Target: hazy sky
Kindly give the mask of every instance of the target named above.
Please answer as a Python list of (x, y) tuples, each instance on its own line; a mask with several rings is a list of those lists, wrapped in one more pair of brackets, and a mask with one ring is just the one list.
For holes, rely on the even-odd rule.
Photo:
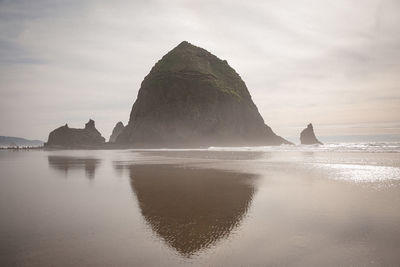
[(120, 120), (126, 124), (141, 82), (157, 60), (183, 40), (204, 48), (229, 63), (243, 78), (264, 120), (276, 133), (285, 137), (297, 136), (309, 121), (313, 123), (318, 135), (387, 134), (400, 134), (400, 0), (367, 0), (241, 1), (237, 0), (167, 1), (112, 1), (0, 0), (0, 135), (18, 136), (46, 140), (50, 131), (66, 123), (73, 127), (81, 127), (92, 117), (104, 137), (108, 138), (116, 122)]

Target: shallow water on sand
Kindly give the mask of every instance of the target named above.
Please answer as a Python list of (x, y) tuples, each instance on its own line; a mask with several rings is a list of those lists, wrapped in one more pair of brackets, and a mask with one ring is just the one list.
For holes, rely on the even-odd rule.
[(77, 265), (124, 266), (175, 266), (179, 265), (214, 266), (399, 266), (400, 260), (400, 154), (380, 152), (302, 151), (233, 151), (226, 148), (212, 151), (137, 151), (133, 150), (49, 151), (0, 151), (0, 266), (73, 266)]

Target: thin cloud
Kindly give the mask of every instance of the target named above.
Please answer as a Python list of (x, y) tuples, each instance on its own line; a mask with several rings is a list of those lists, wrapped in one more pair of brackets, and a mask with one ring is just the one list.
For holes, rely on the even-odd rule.
[[(279, 134), (286, 136), (296, 136), (301, 125), (311, 122), (322, 127), (320, 134), (339, 134), (400, 133), (397, 127), (382, 127), (382, 122), (395, 124), (400, 122), (400, 93), (398, 73), (400, 72), (400, 3), (394, 0), (334, 1), (305, 0), (301, 1), (178, 1), (44, 1), (0, 1), (0, 114), (1, 134), (46, 139), (49, 131), (67, 122), (72, 126), (80, 127), (90, 118), (96, 119), (96, 125), (105, 137), (109, 136), (115, 123), (121, 120), (126, 123), (141, 82), (155, 63), (166, 53), (184, 39), (208, 50), (228, 62), (244, 79), (265, 121)], [(337, 127), (334, 125), (355, 125), (365, 122), (369, 127)]]

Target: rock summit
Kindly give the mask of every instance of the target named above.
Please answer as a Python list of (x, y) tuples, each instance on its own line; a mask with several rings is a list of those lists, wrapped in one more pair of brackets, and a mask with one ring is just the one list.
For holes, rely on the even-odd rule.
[(122, 131), (124, 128), (124, 126), (122, 122), (120, 122), (122, 121), (118, 122), (115, 126), (109, 139), (110, 144), (111, 143), (114, 143), (116, 140), (118, 136)]
[(301, 132), (300, 136), (301, 144), (320, 144), (322, 145), (323, 143), (319, 141), (316, 137), (313, 128), (313, 126), (310, 122), (307, 127)]

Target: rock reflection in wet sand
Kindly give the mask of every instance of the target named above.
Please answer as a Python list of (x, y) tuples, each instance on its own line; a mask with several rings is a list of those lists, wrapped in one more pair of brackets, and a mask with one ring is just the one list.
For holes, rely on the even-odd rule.
[(254, 185), (255, 176), (251, 174), (235, 173), (218, 170), (185, 168), (174, 165), (132, 165), (130, 168), (131, 186), (137, 198), (142, 215), (157, 235), (182, 255), (188, 257), (201, 250), (211, 246), (219, 240), (226, 238), (240, 223), (249, 208), (255, 190)]
[(67, 156), (50, 156), (52, 155), (48, 156), (48, 160), (49, 166), (56, 170), (60, 171), (66, 174), (67, 175), (68, 174), (68, 170), (73, 169), (84, 169), (87, 178), (92, 179), (95, 177), (95, 169), (100, 165), (101, 161), (101, 160), (94, 158), (77, 157)]

